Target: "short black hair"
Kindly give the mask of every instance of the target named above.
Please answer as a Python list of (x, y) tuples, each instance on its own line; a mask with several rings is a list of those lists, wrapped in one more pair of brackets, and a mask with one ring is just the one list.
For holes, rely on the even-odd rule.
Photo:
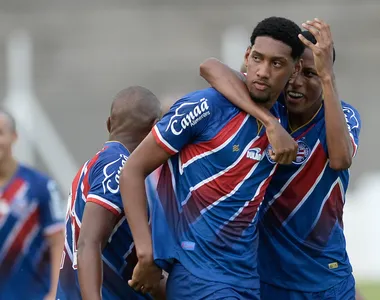
[(0, 108), (0, 114), (3, 114), (8, 120), (10, 128), (13, 132), (16, 132), (16, 122), (14, 117), (6, 110), (2, 108)]
[[(312, 33), (306, 30), (304, 31), (302, 31), (302, 35), (308, 40), (314, 44), (318, 43), (317, 42), (315, 38)], [(333, 62), (335, 62), (336, 54), (335, 47), (333, 47)]]
[(305, 48), (304, 44), (299, 40), (298, 35), (301, 34), (301, 30), (299, 26), (294, 22), (288, 19), (281, 17), (277, 17), (273, 16), (265, 19), (258, 23), (254, 29), (250, 38), (251, 46), (253, 46), (257, 37), (262, 36), (267, 36), (282, 42), (291, 47), (292, 51), (291, 55), (293, 59), (298, 59), (302, 54)]

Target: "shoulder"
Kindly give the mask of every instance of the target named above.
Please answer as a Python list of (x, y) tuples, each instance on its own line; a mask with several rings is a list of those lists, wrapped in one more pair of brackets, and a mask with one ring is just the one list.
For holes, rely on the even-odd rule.
[(53, 180), (48, 175), (41, 171), (29, 166), (22, 164), (20, 166), (20, 172), (21, 176), (23, 179), (31, 184), (31, 186), (40, 187), (44, 185), (46, 186), (46, 184)]

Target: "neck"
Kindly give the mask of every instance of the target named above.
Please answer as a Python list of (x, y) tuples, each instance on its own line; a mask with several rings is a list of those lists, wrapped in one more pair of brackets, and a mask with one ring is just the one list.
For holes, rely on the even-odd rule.
[(0, 162), (0, 181), (1, 185), (13, 176), (16, 171), (18, 167), (18, 163), (12, 156), (9, 158), (7, 158)]
[(141, 142), (143, 139), (144, 138), (133, 137), (130, 135), (116, 135), (110, 134), (109, 139), (109, 141), (116, 141), (124, 145), (128, 150), (131, 154), (134, 151)]
[(292, 130), (293, 131), (294, 131), (303, 126), (312, 120), (319, 110), (321, 106), (322, 102), (323, 101), (316, 101), (307, 111), (298, 113), (293, 113), (288, 111), (288, 114), (289, 124)]

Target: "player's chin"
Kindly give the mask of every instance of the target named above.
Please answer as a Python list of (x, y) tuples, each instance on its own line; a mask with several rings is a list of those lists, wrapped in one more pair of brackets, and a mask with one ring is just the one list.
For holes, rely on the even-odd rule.
[(268, 91), (263, 91), (251, 90), (250, 93), (252, 100), (257, 103), (266, 103), (270, 101), (270, 92)]

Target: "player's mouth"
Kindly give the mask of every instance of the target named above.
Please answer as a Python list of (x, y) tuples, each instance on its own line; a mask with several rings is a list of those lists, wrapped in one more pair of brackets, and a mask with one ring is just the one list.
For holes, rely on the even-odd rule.
[(268, 89), (269, 87), (270, 86), (266, 83), (261, 81), (254, 81), (253, 84), (256, 89), (260, 91), (264, 91)]
[(297, 103), (303, 99), (304, 99), (304, 94), (294, 91), (288, 91), (287, 94), (287, 100), (292, 103)]

